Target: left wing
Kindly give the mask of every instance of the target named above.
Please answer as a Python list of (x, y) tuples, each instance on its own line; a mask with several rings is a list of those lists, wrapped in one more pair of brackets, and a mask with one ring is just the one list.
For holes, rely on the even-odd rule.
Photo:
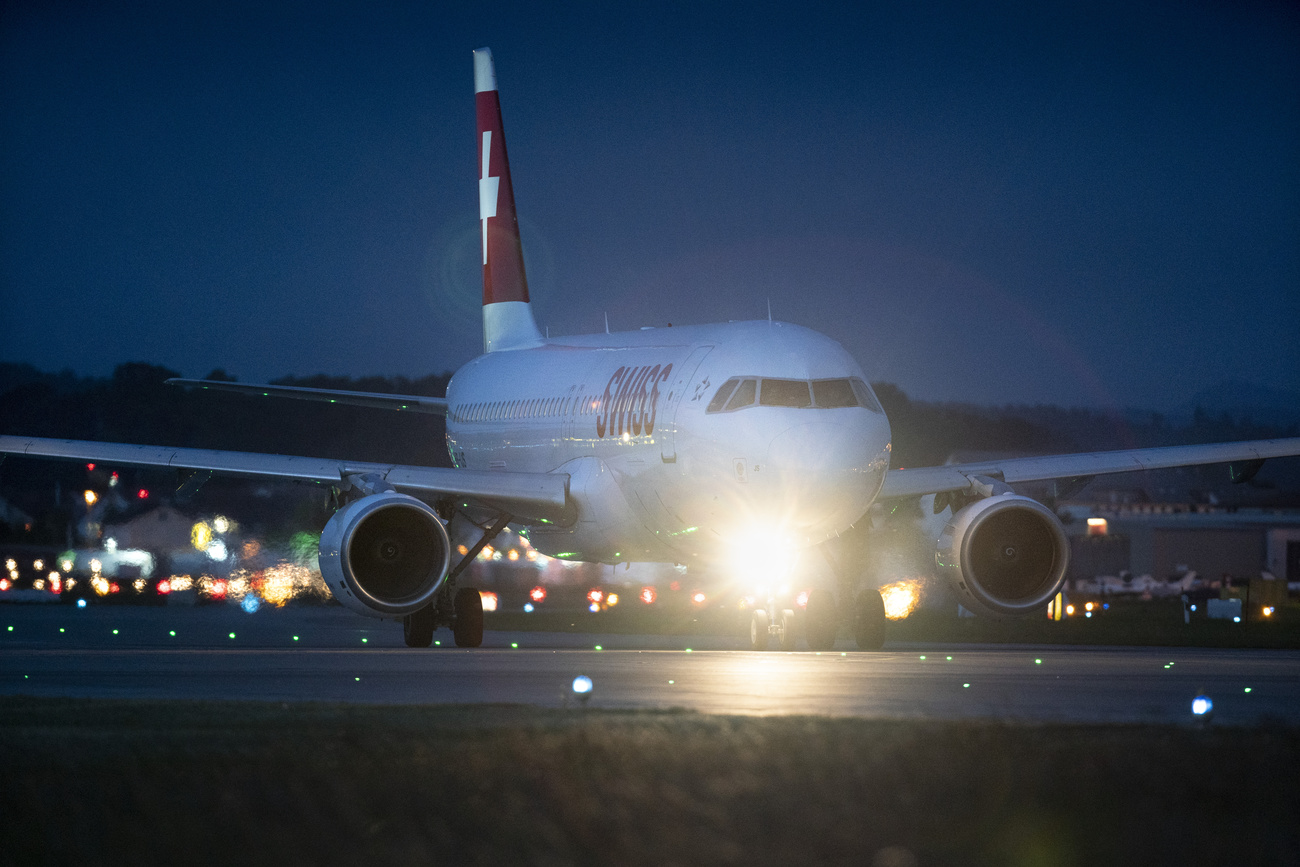
[(291, 386), (255, 384), (210, 380), (196, 380), (172, 378), (167, 380), (166, 384), (239, 393), (254, 396), (283, 397), (365, 407), (446, 415), (448, 406), (446, 398), (422, 396), (321, 389)]
[(0, 458), (7, 454), (49, 458), (195, 470), (230, 475), (308, 481), (348, 487), (348, 476), (377, 474), (398, 490), (419, 494), (445, 494), (495, 508), (521, 520), (564, 521), (571, 509), (568, 496), (569, 476), (565, 474), (478, 471), (254, 453), (9, 436), (0, 436)]
[(1300, 437), (1200, 445), (1163, 447), (1019, 458), (943, 466), (889, 470), (878, 499), (898, 498), (965, 490), (977, 493), (990, 479), (1007, 483), (1063, 479), (1076, 480), (1083, 483), (1098, 475), (1218, 463), (1243, 464), (1242, 473), (1252, 474), (1265, 459), (1300, 455)]

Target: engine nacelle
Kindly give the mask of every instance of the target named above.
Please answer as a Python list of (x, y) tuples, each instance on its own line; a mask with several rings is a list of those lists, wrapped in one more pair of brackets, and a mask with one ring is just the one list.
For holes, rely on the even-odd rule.
[(946, 576), (964, 606), (974, 612), (995, 616), (1035, 613), (1057, 593), (1064, 580), (1069, 557), (1068, 541), (1060, 522), (1051, 510), (1033, 499), (1013, 494), (1004, 494), (979, 500), (963, 508), (950, 518), (939, 538), (936, 560), (940, 572)]
[(334, 597), (351, 610), (372, 617), (398, 617), (410, 614), (431, 602), (449, 571), (451, 545), (444, 525), (430, 506), (408, 495), (388, 491), (363, 497), (340, 509), (327, 524), (321, 535), (319, 561), (322, 575)]

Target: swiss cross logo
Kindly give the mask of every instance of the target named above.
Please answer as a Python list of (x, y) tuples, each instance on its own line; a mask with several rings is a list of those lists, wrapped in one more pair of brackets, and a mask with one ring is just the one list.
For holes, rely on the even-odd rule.
[(481, 177), (479, 182), (480, 204), (480, 218), (482, 226), (483, 261), (485, 266), (488, 261), (488, 218), (496, 218), (500, 178), (496, 176), (489, 176), (492, 132), (490, 130), (482, 132), (482, 160)]

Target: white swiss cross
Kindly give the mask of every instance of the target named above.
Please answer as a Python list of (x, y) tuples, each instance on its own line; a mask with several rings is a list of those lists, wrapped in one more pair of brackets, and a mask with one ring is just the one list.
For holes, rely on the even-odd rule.
[(479, 182), (480, 202), (480, 217), (482, 225), (483, 263), (487, 264), (488, 254), (487, 220), (496, 216), (499, 184), (500, 177), (489, 177), (491, 131), (483, 131), (482, 146), (482, 175)]

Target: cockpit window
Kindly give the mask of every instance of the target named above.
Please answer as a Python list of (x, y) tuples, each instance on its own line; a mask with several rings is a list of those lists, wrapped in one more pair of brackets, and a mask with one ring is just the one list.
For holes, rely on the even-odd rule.
[(747, 379), (742, 381), (725, 407), (725, 411), (733, 411), (754, 404), (757, 390), (757, 381), (753, 379)]
[(883, 415), (884, 411), (874, 393), (864, 381), (858, 378), (853, 378), (851, 381), (853, 388), (858, 397), (858, 404), (872, 411)]
[(811, 406), (811, 402), (808, 382), (801, 380), (775, 379), (763, 379), (759, 399), (760, 406), (775, 406), (799, 408)]
[(846, 379), (830, 379), (812, 381), (812, 389), (816, 406), (826, 408), (837, 408), (859, 406), (859, 400), (850, 381)]
[(724, 383), (717, 391), (708, 405), (706, 412), (713, 413), (720, 411), (723, 407), (727, 399), (734, 390), (739, 380), (737, 379), (731, 379)]
[(754, 405), (775, 407), (829, 409), (859, 407), (883, 414), (883, 410), (868, 384), (858, 377), (807, 381), (803, 380), (765, 378), (760, 381), (756, 379), (742, 379), (738, 377), (727, 380), (716, 391), (707, 408), (707, 413), (730, 412)]

